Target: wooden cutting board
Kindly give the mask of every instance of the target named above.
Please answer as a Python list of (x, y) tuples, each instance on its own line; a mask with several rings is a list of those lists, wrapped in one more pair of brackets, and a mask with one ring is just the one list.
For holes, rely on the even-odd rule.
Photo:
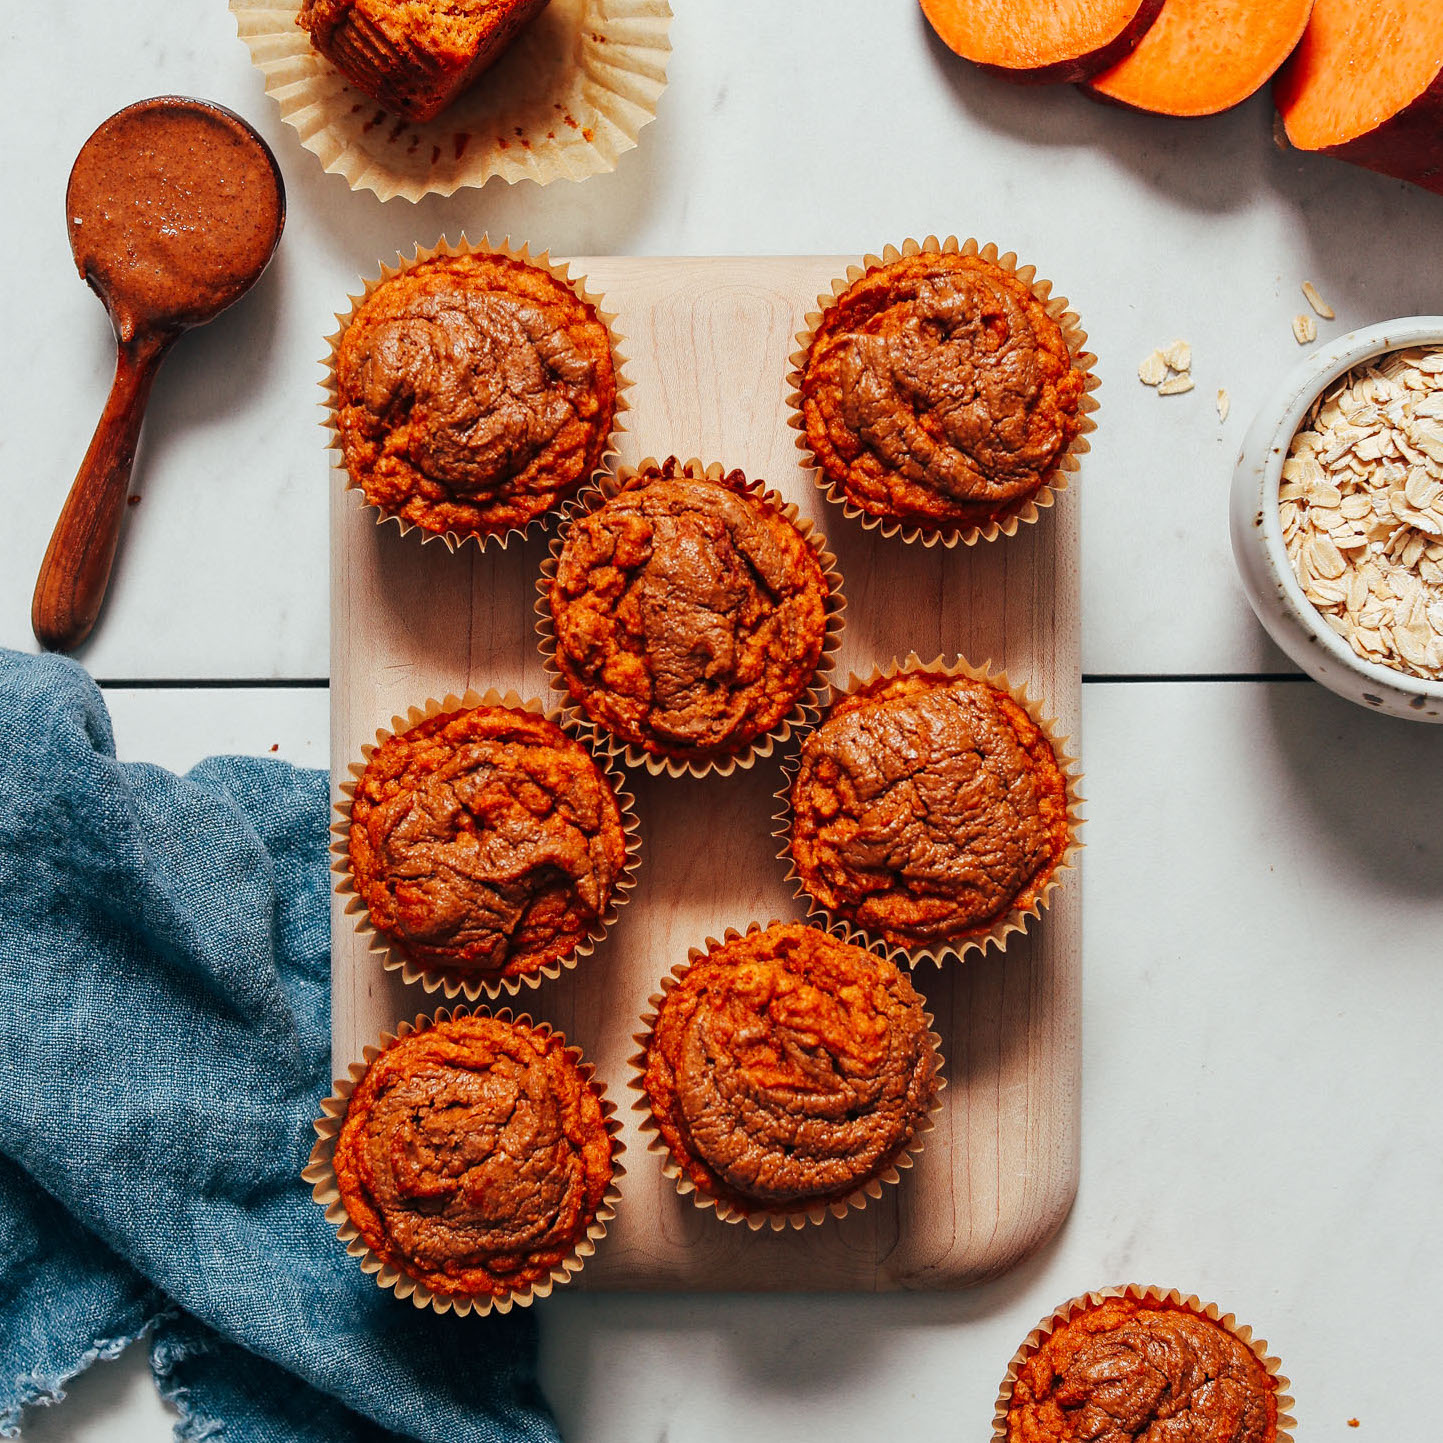
[[(948, 1084), (938, 1125), (910, 1173), (862, 1211), (783, 1235), (723, 1223), (678, 1195), (639, 1135), (626, 1086), (639, 1018), (663, 974), (694, 945), (755, 920), (801, 917), (770, 834), (779, 772), (775, 757), (727, 778), (675, 779), (632, 773), (644, 841), (639, 886), (609, 937), (579, 968), (516, 999), (585, 1049), (625, 1120), (626, 1172), (618, 1218), (577, 1281), (585, 1289), (876, 1290), (958, 1287), (1002, 1272), (1052, 1235), (1070, 1208), (1078, 1177), (1080, 872), (1071, 872), (1043, 919), (1005, 951), (916, 973), (942, 1039)], [(819, 523), (839, 561), (849, 608), (836, 678), (909, 652), (989, 660), (1041, 694), (1076, 748), (1080, 698), (1077, 488), (1010, 540), (948, 551), (886, 540), (848, 520), (810, 485), (785, 419), (786, 372), (796, 333), (845, 258), (596, 258), (571, 264), (616, 315), (633, 384), (620, 459), (697, 455), (766, 479)], [(380, 726), (430, 697), (495, 687), (537, 697), (546, 691), (533, 623), (534, 584), (550, 535), (481, 555), (380, 527), (332, 474), (332, 786)], [(333, 1040), (338, 1073), (384, 1030), (445, 1003), (379, 969), (337, 900), (333, 909)]]

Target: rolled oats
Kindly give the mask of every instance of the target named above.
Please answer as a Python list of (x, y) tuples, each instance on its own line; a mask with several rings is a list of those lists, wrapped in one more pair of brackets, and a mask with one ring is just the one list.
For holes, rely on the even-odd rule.
[[(1395, 352), (1346, 375), (1312, 406), (1283, 463), (1279, 514), (1285, 545), (1300, 586), (1327, 623), (1361, 658), (1427, 679), (1443, 680), (1443, 347)], [(1311, 317), (1299, 316), (1293, 325), (1301, 345), (1317, 334)], [(1307, 297), (1322, 316), (1314, 294)]]

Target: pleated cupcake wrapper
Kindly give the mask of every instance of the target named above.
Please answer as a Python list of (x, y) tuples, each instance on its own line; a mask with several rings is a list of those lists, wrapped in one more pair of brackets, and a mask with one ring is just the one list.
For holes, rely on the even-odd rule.
[[(594, 735), (597, 746), (613, 759), (620, 759), (632, 767), (643, 767), (652, 775), (705, 777), (714, 773), (725, 776), (754, 765), (758, 758), (768, 758), (796, 732), (807, 728), (816, 719), (844, 631), (846, 602), (838, 562), (814, 524), (762, 480), (750, 479), (735, 489), (760, 501), (792, 524), (816, 556), (828, 587), (826, 631), (815, 677), (780, 723), (738, 753), (697, 759), (657, 755), (617, 737), (590, 718), (571, 696), (556, 657), (557, 642), (549, 595), (573, 521), (601, 507), (637, 475), (662, 468), (663, 463), (650, 456), (635, 467), (624, 467), (599, 479), (568, 503), (541, 569), (535, 610), (543, 664), (568, 721)], [(683, 475), (723, 483), (729, 471), (719, 462), (705, 464), (694, 457), (681, 465)]]
[(1233, 1313), (1223, 1314), (1216, 1304), (1205, 1304), (1196, 1296), (1150, 1286), (1130, 1284), (1094, 1291), (1065, 1302), (1035, 1328), (1011, 1360), (998, 1397), (994, 1420), (993, 1443), (1006, 1443), (1009, 1412), (1018, 1375), (1025, 1364), (1057, 1329), (1066, 1325), (1077, 1316), (1113, 1298), (1124, 1298), (1186, 1311), (1220, 1325), (1251, 1350), (1275, 1383), (1278, 1413), (1276, 1443), (1293, 1443), (1292, 1429), (1297, 1425), (1291, 1411), (1296, 1402), (1288, 1392), (1290, 1380), (1279, 1372), (1281, 1360), (1269, 1354), (1266, 1341), (1254, 1337), (1250, 1327), (1237, 1325)]
[[(459, 1316), (504, 1313), (550, 1295), (554, 1287), (567, 1283), (594, 1253), (621, 1199), (617, 1181), (625, 1175), (620, 1121), (592, 1064), (584, 1060), (580, 1049), (567, 1043), (565, 1036), (544, 1022), (534, 1023), (528, 1015), (513, 1016), (509, 1008), (494, 1012), (462, 1006), (419, 1016), (382, 1035), (377, 1043), (364, 1047), (362, 1060), (350, 1063), (347, 1076), (334, 1079), (332, 1093), (321, 1103), (321, 1115), (313, 1124), (318, 1139), (300, 1176), (312, 1186), (312, 1195), (350, 1254), (383, 1290), (393, 1290), (398, 1298), (442, 1314), (453, 1311)], [(572, 1254), (552, 1269), (549, 1276), (500, 1296), (438, 1295), (428, 1285), (391, 1263), (383, 1261), (368, 1247), (344, 1206), (334, 1166), (334, 1154), (353, 1092), (377, 1057), (405, 1038), (450, 1020), (470, 1016), (493, 1016), (501, 1022), (513, 1022), (544, 1036), (558, 1036), (591, 1089), (599, 1096), (612, 1151), (612, 1179), (598, 1212)]]
[[(1052, 282), (1036, 278), (1035, 266), (1019, 266), (1015, 252), (999, 253), (995, 244), (930, 236), (921, 242), (908, 238), (900, 248), (888, 244), (880, 257), (868, 253), (860, 264), (849, 266), (845, 276), (832, 280), (830, 292), (818, 296), (818, 309), (806, 316), (807, 329), (796, 334), (798, 349), (790, 356), (788, 424), (799, 432), (796, 442), (817, 487), (850, 518), (888, 538), (899, 536), (903, 542), (952, 548), (1014, 536), (1020, 525), (1036, 523), (1040, 511), (1052, 507), (1056, 495), (1067, 488), (1069, 475), (1078, 469), (1081, 455), (1091, 450), (1087, 435), (1097, 428), (1092, 416), (1099, 406), (1092, 394), (1101, 383), (1094, 370), (1097, 357), (1086, 350), (1087, 335), (1065, 298), (1052, 296)], [(827, 312), (847, 289), (875, 269), (919, 253), (977, 255), (1019, 279), (1059, 325), (1076, 370), (1083, 371), (1085, 390), (1079, 402), (1079, 431), (1036, 492), (985, 525), (944, 524), (939, 525), (874, 515), (850, 501), (840, 483), (828, 478), (807, 439), (801, 389), (812, 344)]]
[(362, 748), (362, 761), (349, 764), (350, 780), (341, 784), (332, 824), (331, 869), (336, 876), (335, 892), (346, 897), (345, 911), (385, 971), (399, 971), (404, 983), (419, 983), (428, 994), (440, 990), (448, 1000), (461, 996), (473, 1004), (483, 997), (496, 1002), (504, 993), (514, 998), (523, 987), (538, 988), (544, 979), (553, 980), (595, 952), (635, 887), (641, 858), (640, 829), (635, 803), (622, 774), (601, 755), (595, 760), (616, 798), (625, 835), (626, 863), (612, 890), (606, 913), (570, 954), (532, 972), (509, 977), (432, 967), (417, 962), (375, 926), (363, 898), (356, 892), (350, 856), (351, 805), (360, 780), (375, 750), (388, 740), (437, 715), (483, 707), (506, 707), (545, 717), (595, 757), (589, 736), (572, 725), (557, 709), (547, 709), (539, 698), (523, 699), (514, 691), (502, 694), (492, 688), (483, 695), (469, 689), (462, 698), (450, 693), (442, 700), (429, 699), (420, 707), (411, 707), (406, 717), (394, 716), (390, 729), (378, 729), (375, 743)]
[[(828, 1216), (845, 1217), (851, 1210), (863, 1210), (870, 1200), (882, 1197), (885, 1187), (901, 1184), (901, 1172), (911, 1169), (925, 1145), (924, 1135), (934, 1129), (943, 1104), (941, 1095), (947, 1086), (941, 1036), (933, 1030), (934, 1019), (930, 1011), (923, 1014), (935, 1055), (935, 1093), (932, 1103), (902, 1150), (883, 1171), (864, 1182), (846, 1197), (793, 1211), (770, 1211), (761, 1206), (750, 1210), (701, 1190), (686, 1174), (661, 1135), (644, 1082), (651, 1042), (667, 995), (682, 980), (693, 965), (725, 943), (765, 930), (763, 924), (753, 921), (743, 933), (728, 927), (721, 941), (708, 936), (702, 948), (691, 948), (686, 961), (677, 963), (661, 981), (661, 991), (648, 998), (648, 1011), (641, 1019), (643, 1029), (632, 1037), (641, 1050), (631, 1058), (628, 1090), (636, 1094), (632, 1109), (643, 1117), (638, 1130), (646, 1136), (647, 1149), (662, 1159), (662, 1174), (674, 1183), (678, 1193), (703, 1210), (712, 1210), (724, 1223), (744, 1224), (754, 1232), (770, 1226), (773, 1231), (798, 1230), (825, 1222)], [(779, 925), (776, 918), (764, 926)]]
[(885, 953), (894, 963), (914, 967), (927, 960), (939, 966), (948, 958), (963, 960), (971, 951), (985, 952), (990, 945), (1004, 951), (1010, 936), (1027, 932), (1030, 921), (1040, 916), (1084, 845), (1077, 836), (1082, 823), (1080, 786), (1082, 779), (1076, 758), (1068, 753), (1069, 738), (1058, 732), (1055, 720), (1044, 716), (1040, 698), (1032, 698), (1024, 684), (1013, 683), (1004, 672), (992, 672), (990, 660), (978, 667), (960, 656), (948, 664), (941, 656), (925, 664), (912, 652), (903, 661), (895, 659), (863, 679), (852, 673), (844, 692), (832, 691), (817, 726), (823, 725), (833, 702), (902, 675), (920, 674), (946, 680), (961, 677), (991, 685), (1007, 695), (1025, 710), (1050, 743), (1065, 781), (1069, 838), (1065, 853), (1030, 906), (1015, 908), (977, 935), (923, 945), (904, 946), (874, 934), (823, 906), (808, 890), (798, 872), (791, 851), (792, 812), (791, 789), (799, 771), (806, 735), (783, 766), (783, 785), (774, 795), (779, 804), (772, 835), (782, 843), (776, 857), (787, 864), (786, 881), (794, 883), (794, 895), (808, 902), (808, 920), (855, 944)]
[(340, 343), (362, 306), (385, 283), (436, 257), (474, 254), (503, 256), (545, 272), (556, 279), (593, 310), (608, 332), (616, 392), (613, 424), (595, 473), (580, 483), (576, 495), (585, 490), (616, 459), (618, 438), (625, 432), (624, 414), (630, 409), (626, 394), (633, 382), (624, 372), (627, 361), (615, 323), (617, 314), (602, 309), (603, 297), (586, 289), (584, 277), (571, 278), (568, 263), (552, 262), (548, 251), (533, 256), (527, 243), (515, 248), (509, 238), (496, 245), (485, 235), (474, 244), (463, 233), (459, 242), (453, 243), (443, 236), (434, 247), (418, 247), (410, 258), (398, 254), (394, 265), (380, 262), (380, 275), (363, 279), (361, 293), (348, 296), (350, 310), (334, 314), (339, 328), (325, 338), (329, 349), (322, 362), (326, 372), (321, 384), (326, 394), (324, 424), (336, 467), (345, 474), (347, 491), (355, 492), (364, 508), (376, 511), (376, 525), (395, 524), (403, 536), (414, 530), (420, 532), (423, 545), (438, 540), (451, 552), (470, 542), (483, 551), (492, 545), (504, 550), (514, 538), (523, 540), (561, 511), (565, 499), (520, 527), (485, 534), (429, 531), (370, 501), (346, 467), (339, 424), (340, 399), (338, 369)]
[(406, 121), (353, 85), (313, 45), (297, 22), (299, 0), (229, 0), (239, 33), (285, 121), (328, 172), (340, 173), (352, 190), (371, 190), (382, 201), (399, 196), (411, 201), (481, 185), (496, 176), (510, 183), (525, 179), (544, 184), (560, 178), (579, 180), (615, 169), (619, 156), (636, 145), (640, 131), (654, 119), (657, 101), (666, 87), (671, 11), (668, 0), (555, 0), (519, 34), (499, 60), (437, 118), (427, 122)]

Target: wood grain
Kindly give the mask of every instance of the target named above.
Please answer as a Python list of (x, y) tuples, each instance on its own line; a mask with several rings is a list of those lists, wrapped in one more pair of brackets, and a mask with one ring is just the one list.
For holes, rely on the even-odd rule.
[[(770, 835), (779, 764), (772, 758), (729, 778), (675, 779), (633, 773), (644, 843), (639, 889), (594, 957), (518, 1001), (584, 1047), (626, 1119), (626, 1175), (618, 1218), (578, 1281), (586, 1289), (874, 1290), (958, 1287), (1000, 1273), (1050, 1237), (1071, 1207), (1078, 1172), (1080, 872), (1071, 873), (1040, 923), (1005, 952), (916, 974), (942, 1036), (949, 1084), (941, 1117), (911, 1173), (864, 1210), (797, 1233), (750, 1233), (680, 1199), (642, 1143), (626, 1087), (638, 1021), (661, 976), (704, 939), (755, 920), (800, 917)], [(844, 257), (758, 259), (579, 258), (572, 267), (616, 314), (633, 384), (621, 460), (696, 455), (764, 478), (817, 520), (839, 560), (849, 604), (837, 679), (912, 651), (992, 661), (1041, 694), (1076, 748), (1080, 697), (1077, 485), (1038, 523), (994, 544), (943, 552), (886, 540), (847, 520), (811, 486), (785, 419), (786, 372), (796, 333)], [(480, 554), (471, 546), (454, 554), (376, 524), (336, 472), (332, 479), (332, 770), (337, 783), (378, 728), (430, 696), (494, 686), (541, 696), (546, 685), (533, 628), (534, 583), (550, 537)], [(379, 970), (336, 901), (333, 913), (335, 1071), (399, 1019), (435, 1010), (442, 1000)]]

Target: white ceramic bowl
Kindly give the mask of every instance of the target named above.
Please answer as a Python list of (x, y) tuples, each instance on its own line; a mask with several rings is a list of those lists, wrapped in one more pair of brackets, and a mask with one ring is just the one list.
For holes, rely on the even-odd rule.
[(1249, 427), (1234, 476), (1231, 495), (1231, 540), (1236, 564), (1252, 609), (1275, 642), (1303, 670), (1332, 691), (1360, 705), (1406, 719), (1443, 722), (1443, 682), (1426, 680), (1360, 659), (1305, 598), (1286, 553), (1279, 510), (1281, 467), (1297, 430), (1316, 398), (1349, 370), (1374, 357), (1415, 346), (1443, 344), (1443, 315), (1401, 318), (1354, 331), (1309, 354), (1281, 383)]

